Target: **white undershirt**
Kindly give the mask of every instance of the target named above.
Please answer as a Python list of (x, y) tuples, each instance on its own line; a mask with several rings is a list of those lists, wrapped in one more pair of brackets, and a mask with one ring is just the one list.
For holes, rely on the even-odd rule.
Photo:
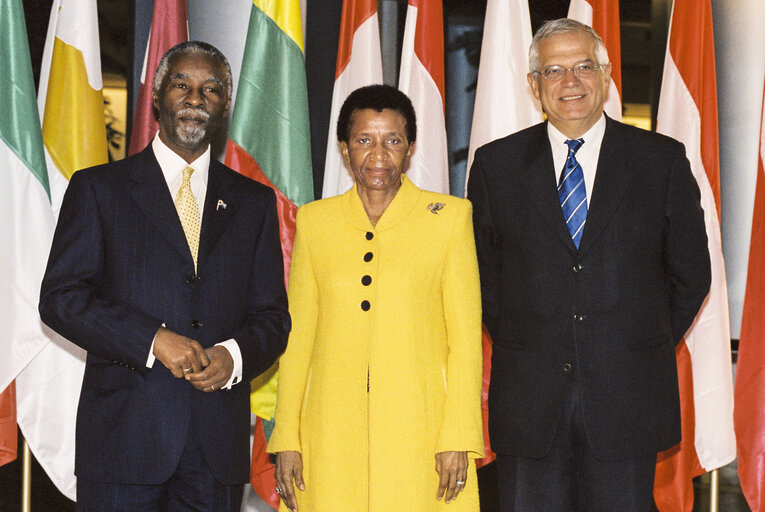
[[(580, 137), (585, 141), (575, 155), (583, 171), (585, 184), (588, 208), (590, 204), (600, 152), (606, 124), (605, 117), (602, 113), (600, 117), (591, 128)], [(568, 138), (548, 121), (547, 130), (552, 151), (556, 184), (558, 183), (567, 158), (569, 149), (565, 142)]]

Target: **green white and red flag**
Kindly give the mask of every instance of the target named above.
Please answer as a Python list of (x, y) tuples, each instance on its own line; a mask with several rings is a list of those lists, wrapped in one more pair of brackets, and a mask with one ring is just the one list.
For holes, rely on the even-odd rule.
[(0, 176), (3, 185), (0, 190), (0, 244), (3, 248), (3, 255), (0, 259), (0, 323), (3, 327), (0, 336), (0, 435), (0, 465), (16, 459), (17, 439), (16, 379), (50, 341), (46, 335), (37, 310), (40, 286), (46, 263), (54, 228), (54, 219), (51, 207), (49, 185), (23, 9), (21, 0), (0, 1), (0, 60), (4, 67), (0, 82), (5, 92), (0, 100)]

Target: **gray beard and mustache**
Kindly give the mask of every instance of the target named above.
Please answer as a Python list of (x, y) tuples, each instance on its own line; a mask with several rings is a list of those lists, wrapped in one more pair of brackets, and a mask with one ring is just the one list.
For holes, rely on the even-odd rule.
[(194, 125), (178, 124), (175, 129), (178, 139), (184, 144), (191, 146), (196, 146), (203, 140), (207, 133), (209, 125), (210, 114), (204, 111), (191, 108), (187, 108), (177, 112), (177, 117), (182, 117), (188, 115), (204, 119), (205, 123), (202, 125)]

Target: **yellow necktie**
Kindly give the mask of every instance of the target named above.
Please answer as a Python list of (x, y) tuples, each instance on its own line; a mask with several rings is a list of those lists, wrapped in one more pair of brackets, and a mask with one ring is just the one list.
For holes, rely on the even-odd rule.
[(196, 271), (201, 226), (199, 208), (196, 200), (191, 189), (190, 178), (195, 169), (187, 166), (183, 171), (183, 180), (175, 200), (175, 204), (193, 259), (195, 269)]

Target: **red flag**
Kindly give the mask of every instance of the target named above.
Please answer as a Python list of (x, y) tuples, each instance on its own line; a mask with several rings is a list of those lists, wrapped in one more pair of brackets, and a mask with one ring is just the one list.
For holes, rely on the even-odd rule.
[(621, 95), (622, 87), (621, 74), (620, 23), (618, 0), (571, 0), (568, 17), (592, 27), (604, 41), (612, 65), (611, 74), (611, 84), (604, 110), (612, 119), (621, 120), (622, 116)]
[(161, 58), (167, 50), (179, 43), (188, 40), (188, 21), (186, 0), (155, 0), (154, 4), (152, 24), (143, 69), (131, 134), (128, 154), (132, 155), (144, 149), (155, 135), (158, 130), (158, 124), (155, 118), (152, 99), (153, 82), (156, 69)]
[(748, 268), (736, 373), (734, 416), (738, 449), (738, 472), (743, 493), (753, 512), (765, 512), (765, 416), (762, 411), (765, 400), (765, 307), (765, 89), (764, 85), (758, 169), (756, 183)]
[(17, 445), (18, 441), (17, 434), (16, 409), (16, 403), (15, 382), (12, 382), (0, 395), (0, 466), (13, 461), (17, 456)]
[(735, 438), (733, 432), (729, 314), (727, 300), (727, 288), (722, 254), (719, 221), (719, 161), (716, 82), (711, 0), (675, 0), (673, 8), (659, 106), (657, 130), (683, 142), (701, 193), (701, 203), (704, 210), (709, 252), (712, 265), (712, 282), (709, 294), (694, 322), (677, 351), (683, 436), (679, 445), (659, 454), (654, 491), (655, 502), (662, 512), (674, 511), (691, 512), (693, 504), (692, 478), (727, 464), (735, 458)]
[(441, 0), (409, 0), (402, 49), (399, 89), (409, 96), (415, 108), (418, 123), (422, 128), (417, 138), (417, 148), (410, 160), (410, 166), (407, 175), (420, 188), (445, 194), (449, 193), (449, 175), (445, 113), (444, 45), (443, 22), (443, 12)]
[(250, 474), (250, 482), (259, 497), (275, 509), (279, 509), (280, 496), (275, 492), (276, 484), (274, 476), (274, 466), (271, 462), (269, 455), (266, 451), (267, 443), (262, 420), (259, 416), (256, 420), (253, 437), (252, 460)]
[(343, 193), (352, 187), (353, 182), (345, 167), (337, 144), (335, 128), (340, 108), (350, 92), (360, 87), (383, 82), (382, 62), (376, 0), (344, 0), (342, 12), (336, 69), (335, 85), (333, 91), (332, 103), (322, 197), (326, 198)]

